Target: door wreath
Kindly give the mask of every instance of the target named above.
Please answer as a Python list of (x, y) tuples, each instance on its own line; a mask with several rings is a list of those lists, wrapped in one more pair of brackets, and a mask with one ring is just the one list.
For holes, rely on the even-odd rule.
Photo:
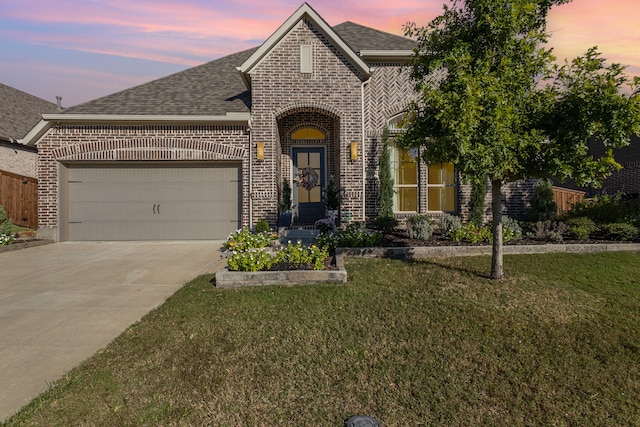
[(299, 169), (296, 180), (297, 184), (305, 189), (309, 191), (317, 186), (319, 182), (319, 174), (311, 167), (307, 167), (305, 168)]

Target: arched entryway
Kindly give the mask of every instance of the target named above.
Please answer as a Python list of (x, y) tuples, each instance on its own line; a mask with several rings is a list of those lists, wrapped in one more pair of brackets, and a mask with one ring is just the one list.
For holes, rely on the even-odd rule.
[(324, 203), (326, 186), (330, 176), (334, 176), (339, 185), (340, 168), (339, 161), (339, 118), (334, 114), (315, 108), (297, 108), (281, 115), (278, 119), (279, 155), (279, 180), (280, 186), (285, 179), (291, 184), (292, 192), (293, 222), (298, 225), (313, 224), (316, 220), (326, 217), (326, 212)]

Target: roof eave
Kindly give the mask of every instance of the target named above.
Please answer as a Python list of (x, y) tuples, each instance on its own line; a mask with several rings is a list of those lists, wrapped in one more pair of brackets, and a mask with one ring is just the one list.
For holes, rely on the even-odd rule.
[(23, 138), (25, 139), (18, 141), (27, 145), (36, 145), (51, 127), (61, 124), (108, 124), (112, 125), (127, 124), (178, 124), (182, 125), (195, 124), (202, 125), (206, 124), (223, 125), (249, 125), (251, 117), (250, 113), (236, 112), (229, 112), (224, 115), (119, 115), (97, 114), (44, 114), (43, 119)]

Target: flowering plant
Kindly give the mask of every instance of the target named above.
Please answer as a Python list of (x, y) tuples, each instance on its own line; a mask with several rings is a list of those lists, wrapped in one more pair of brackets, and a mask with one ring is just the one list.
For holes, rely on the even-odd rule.
[(10, 234), (0, 234), (0, 246), (6, 246), (10, 245), (14, 243), (14, 237)]
[(319, 230), (321, 234), (324, 234), (332, 232), (336, 230), (336, 228), (335, 219), (331, 218), (323, 218), (318, 220), (317, 220), (314, 225)]
[(273, 240), (277, 239), (277, 234), (269, 232), (263, 232), (253, 233), (246, 227), (243, 228), (232, 233), (228, 238), (223, 245), (226, 249), (238, 251), (244, 251), (249, 249), (266, 247), (270, 245)]

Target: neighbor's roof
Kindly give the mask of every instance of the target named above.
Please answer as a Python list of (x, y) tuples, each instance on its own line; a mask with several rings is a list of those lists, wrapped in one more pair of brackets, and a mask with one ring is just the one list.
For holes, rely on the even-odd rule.
[[(148, 115), (167, 116), (171, 115), (190, 116), (221, 116), (227, 113), (249, 113), (251, 106), (251, 95), (237, 69), (260, 47), (225, 56), (221, 58), (151, 82), (66, 109), (64, 114), (85, 115)], [(349, 22), (345, 22), (332, 28), (336, 33), (357, 55), (362, 51), (407, 51), (413, 49), (415, 41)]]
[(17, 140), (22, 138), (42, 119), (41, 114), (52, 113), (56, 111), (57, 105), (9, 86), (0, 83), (0, 137), (7, 139), (13, 139)]

